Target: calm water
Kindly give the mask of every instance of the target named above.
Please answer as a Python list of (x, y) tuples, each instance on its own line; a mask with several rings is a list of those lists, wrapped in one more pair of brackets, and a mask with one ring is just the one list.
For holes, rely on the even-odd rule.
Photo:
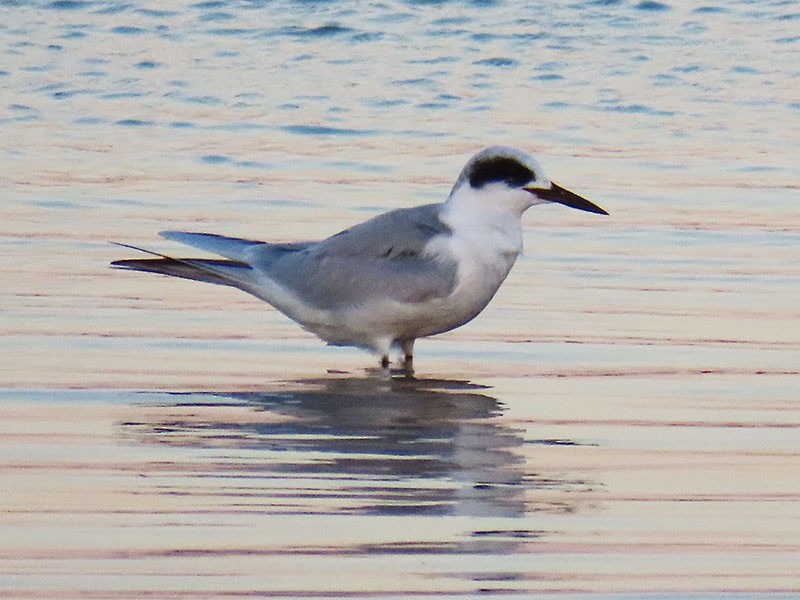
[[(701, 598), (800, 597), (800, 66), (800, 3), (794, 1), (709, 3), (590, 1), (533, 6), (520, 2), (178, 2), (0, 1), (0, 277), (0, 596), (11, 598), (416, 597), (516, 596)], [(379, 373), (371, 356), (354, 349), (328, 348), (268, 307), (234, 290), (108, 270), (108, 261), (130, 255), (110, 239), (175, 252), (156, 231), (183, 228), (274, 240), (322, 238), (385, 209), (443, 200), (466, 158), (494, 142), (534, 152), (552, 179), (609, 209), (608, 219), (550, 206), (533, 208), (524, 218), (526, 252), (489, 308), (469, 326), (417, 344), (416, 381)]]

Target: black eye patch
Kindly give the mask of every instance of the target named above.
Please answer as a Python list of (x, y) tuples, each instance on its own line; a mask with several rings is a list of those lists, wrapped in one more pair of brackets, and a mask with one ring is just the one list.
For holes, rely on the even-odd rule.
[(497, 182), (504, 182), (512, 187), (521, 187), (536, 179), (533, 171), (513, 158), (501, 157), (495, 157), (481, 160), (474, 165), (469, 176), (470, 185), (474, 188), (480, 188), (487, 184)]

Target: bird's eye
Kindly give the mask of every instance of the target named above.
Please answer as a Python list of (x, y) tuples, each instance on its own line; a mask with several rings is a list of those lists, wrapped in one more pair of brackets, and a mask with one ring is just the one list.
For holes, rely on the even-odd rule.
[(494, 157), (477, 162), (474, 166), (469, 177), (470, 187), (479, 188), (490, 183), (504, 182), (511, 187), (521, 187), (536, 179), (534, 172), (528, 167), (513, 158), (503, 157)]

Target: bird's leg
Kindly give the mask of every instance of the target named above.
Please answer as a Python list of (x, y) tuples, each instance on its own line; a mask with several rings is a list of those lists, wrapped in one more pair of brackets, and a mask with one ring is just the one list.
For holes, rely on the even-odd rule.
[(403, 362), (403, 368), (408, 372), (413, 372), (413, 350), (415, 339), (410, 339), (412, 340), (407, 340), (400, 343), (401, 350), (402, 350), (404, 355)]

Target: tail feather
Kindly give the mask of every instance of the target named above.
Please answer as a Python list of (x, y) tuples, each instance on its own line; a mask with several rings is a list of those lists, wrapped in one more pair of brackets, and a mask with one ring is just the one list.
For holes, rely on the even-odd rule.
[(110, 264), (116, 268), (167, 275), (180, 278), (236, 287), (240, 280), (220, 272), (221, 269), (230, 269), (231, 267), (249, 269), (247, 265), (221, 260), (217, 261), (207, 260), (161, 258), (163, 259), (131, 259), (114, 261)]
[(116, 244), (121, 246), (137, 250), (158, 257), (151, 259), (128, 259), (113, 261), (110, 265), (115, 268), (161, 274), (180, 278), (236, 287), (240, 287), (247, 282), (249, 276), (252, 271), (251, 267), (245, 263), (236, 261), (186, 258), (175, 258), (134, 246), (123, 244)]

